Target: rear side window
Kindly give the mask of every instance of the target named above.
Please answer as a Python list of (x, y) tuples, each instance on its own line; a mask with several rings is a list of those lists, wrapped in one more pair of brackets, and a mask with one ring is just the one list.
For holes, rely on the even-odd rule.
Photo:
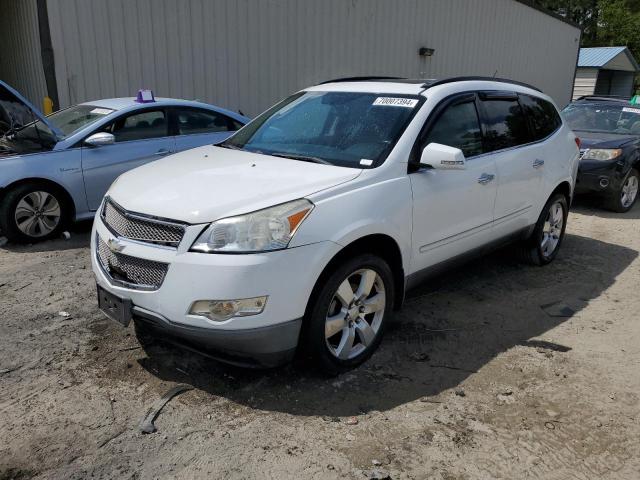
[(432, 143), (437, 143), (457, 148), (463, 151), (466, 158), (471, 157), (483, 153), (482, 136), (477, 111), (473, 100), (452, 105), (445, 110), (436, 121), (426, 138), (425, 145)]
[(524, 114), (520, 105), (516, 99), (511, 97), (504, 98), (492, 98), (481, 101), (484, 112), (484, 119), (486, 131), (487, 152), (510, 148), (532, 142), (527, 122), (527, 118)]
[(556, 109), (551, 103), (545, 100), (527, 95), (520, 95), (520, 101), (525, 113), (529, 119), (533, 134), (533, 140), (540, 140), (549, 136), (559, 128), (562, 122)]
[(224, 132), (236, 129), (225, 115), (211, 111), (190, 109), (177, 110), (178, 135), (184, 135), (206, 133)]

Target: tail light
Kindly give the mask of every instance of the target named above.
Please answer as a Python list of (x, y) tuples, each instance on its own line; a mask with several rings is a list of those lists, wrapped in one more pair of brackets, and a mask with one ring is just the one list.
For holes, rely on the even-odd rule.
[(579, 150), (581, 146), (581, 142), (580, 138), (576, 137), (575, 138), (575, 142), (578, 148)]

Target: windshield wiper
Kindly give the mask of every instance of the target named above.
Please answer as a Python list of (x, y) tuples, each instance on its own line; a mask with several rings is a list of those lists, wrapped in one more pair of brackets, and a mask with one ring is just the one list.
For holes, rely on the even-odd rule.
[(304, 161), (314, 163), (329, 165), (333, 165), (332, 163), (323, 159), (317, 157), (311, 156), (302, 155), (291, 153), (275, 152), (269, 153), (269, 154), (269, 155), (296, 160)]
[(221, 143), (214, 146), (235, 150), (244, 150), (243, 148), (233, 144), (229, 144), (222, 142), (224, 143)]

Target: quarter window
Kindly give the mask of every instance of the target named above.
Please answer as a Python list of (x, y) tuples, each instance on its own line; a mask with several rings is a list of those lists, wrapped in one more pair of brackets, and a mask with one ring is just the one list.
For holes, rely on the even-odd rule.
[(486, 129), (487, 151), (494, 151), (513, 147), (525, 144), (531, 142), (527, 121), (517, 100), (509, 98), (499, 99), (490, 99), (482, 101), (482, 105), (484, 110), (484, 120)]
[(180, 110), (177, 112), (178, 134), (183, 135), (205, 133), (225, 132), (235, 128), (226, 116), (215, 112), (200, 110)]
[(558, 129), (561, 124), (561, 120), (555, 107), (549, 102), (545, 100), (527, 95), (520, 95), (520, 101), (525, 113), (529, 119), (533, 132), (534, 140), (540, 140), (546, 138)]
[(167, 128), (166, 113), (162, 110), (152, 110), (133, 114), (117, 120), (105, 129), (113, 134), (116, 142), (120, 142), (131, 141), (163, 137), (168, 135)]
[(471, 157), (483, 153), (482, 136), (478, 116), (474, 101), (472, 101), (450, 105), (439, 117), (426, 138), (425, 145), (432, 143), (437, 143), (457, 148), (463, 151), (465, 157)]

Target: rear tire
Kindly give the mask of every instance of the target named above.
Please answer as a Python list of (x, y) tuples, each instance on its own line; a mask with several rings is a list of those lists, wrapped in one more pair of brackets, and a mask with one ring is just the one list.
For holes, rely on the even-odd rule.
[(362, 254), (339, 266), (325, 279), (321, 279), (322, 285), (312, 300), (306, 315), (303, 334), (304, 345), (316, 364), (326, 373), (335, 374), (355, 368), (369, 358), (378, 347), (392, 312), (395, 294), (392, 271), (387, 263), (380, 257), (370, 254)]
[(628, 211), (633, 207), (637, 200), (640, 183), (640, 175), (637, 169), (631, 169), (625, 180), (623, 181), (621, 186), (607, 201), (606, 208), (617, 213), (624, 213)]
[(565, 235), (566, 226), (568, 214), (568, 205), (566, 197), (562, 194), (558, 193), (551, 196), (546, 203), (530, 237), (524, 241), (520, 248), (521, 259), (525, 262), (533, 265), (542, 266), (551, 263), (555, 258), (560, 248)]
[(0, 203), (0, 227), (3, 234), (11, 241), (17, 243), (34, 243), (59, 236), (71, 219), (71, 208), (65, 194), (59, 189), (46, 184), (35, 182), (30, 182), (17, 186), (7, 192)]

